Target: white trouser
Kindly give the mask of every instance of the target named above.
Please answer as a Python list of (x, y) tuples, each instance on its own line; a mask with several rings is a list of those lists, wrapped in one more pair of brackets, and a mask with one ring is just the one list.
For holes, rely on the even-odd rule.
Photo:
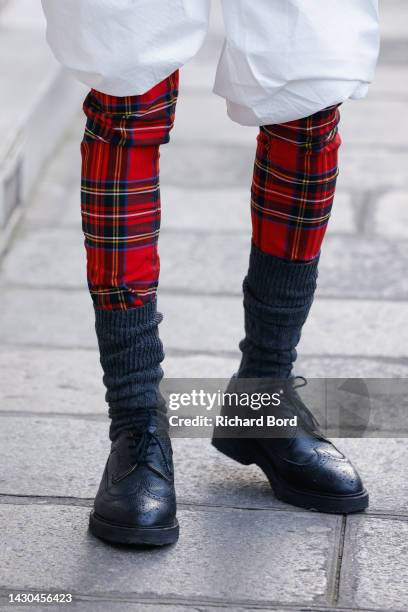
[[(214, 91), (227, 100), (228, 112), (232, 120), (245, 125), (260, 125), (280, 123), (305, 117), (347, 99), (364, 97), (373, 77), (379, 49), (378, 0), (222, 0), (226, 37), (216, 76)], [(84, 83), (107, 94), (122, 96), (142, 94), (190, 60), (201, 47), (208, 29), (210, 0), (41, 0), (48, 21), (47, 38), (57, 58)]]

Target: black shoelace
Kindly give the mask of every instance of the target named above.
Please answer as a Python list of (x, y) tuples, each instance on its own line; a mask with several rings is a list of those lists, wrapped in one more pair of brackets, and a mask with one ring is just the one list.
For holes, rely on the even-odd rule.
[(289, 404), (293, 406), (292, 410), (296, 415), (300, 417), (305, 428), (311, 433), (322, 439), (325, 439), (321, 431), (319, 422), (316, 418), (303, 402), (296, 390), (305, 387), (308, 383), (306, 378), (302, 376), (296, 376), (290, 378), (284, 386), (284, 388), (280, 391), (283, 397), (287, 396)]
[(167, 479), (169, 478), (151, 462), (154, 454), (154, 447), (155, 443), (159, 447), (168, 472), (171, 473), (171, 469), (161, 440), (159, 431), (156, 426), (148, 425), (138, 428), (134, 428), (126, 434), (129, 441), (129, 445), (128, 447), (131, 452), (132, 461), (137, 465), (145, 464), (154, 471)]

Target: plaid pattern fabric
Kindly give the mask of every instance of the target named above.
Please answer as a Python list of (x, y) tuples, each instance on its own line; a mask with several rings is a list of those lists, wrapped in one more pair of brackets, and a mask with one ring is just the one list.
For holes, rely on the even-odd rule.
[(169, 141), (169, 133), (173, 126), (178, 92), (178, 71), (144, 94), (131, 97), (115, 97), (92, 90), (83, 104), (87, 120), (84, 138), (81, 145), (82, 162), (81, 210), (87, 257), (87, 272), (89, 289), (96, 307), (107, 309), (126, 309), (142, 305), (155, 299), (160, 267), (157, 247), (160, 223), (159, 145)]
[(305, 261), (314, 259), (319, 253), (331, 212), (338, 173), (338, 151), (341, 141), (338, 131), (338, 125), (340, 117), (338, 106), (334, 106), (317, 113), (307, 118), (279, 125), (265, 126), (260, 129), (253, 179), (251, 207), (253, 231), (253, 242), (263, 252), (292, 261)]
[[(160, 226), (159, 145), (166, 143), (174, 123), (179, 75), (178, 71), (141, 96), (115, 97), (92, 90), (83, 104), (87, 118), (85, 133), (81, 146), (82, 164), (81, 208), (87, 255), (87, 271), (89, 288), (96, 307), (104, 309), (126, 309), (140, 306), (155, 299), (158, 285), (160, 262), (157, 248)], [(337, 176), (337, 151), (341, 141), (338, 133), (339, 111), (337, 105), (305, 119), (280, 125), (266, 126), (260, 128), (252, 188), (253, 242), (263, 252), (289, 260), (305, 261), (314, 259), (319, 252), (331, 211)]]

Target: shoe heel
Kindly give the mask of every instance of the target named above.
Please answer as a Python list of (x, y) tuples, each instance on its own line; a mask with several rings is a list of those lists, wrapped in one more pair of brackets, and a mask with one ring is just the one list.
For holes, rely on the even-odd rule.
[(224, 438), (212, 438), (212, 445), (219, 451), (228, 457), (244, 465), (249, 465), (255, 462), (254, 456), (250, 451), (249, 445), (245, 439)]

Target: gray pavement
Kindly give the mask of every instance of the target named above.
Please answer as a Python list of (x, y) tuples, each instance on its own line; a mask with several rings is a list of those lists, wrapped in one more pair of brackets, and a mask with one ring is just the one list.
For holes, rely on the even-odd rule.
[(75, 114), (85, 89), (69, 77), (52, 55), (45, 40), (45, 22), (40, 3), (29, 0), (0, 0), (0, 84), (1, 98), (0, 129), (2, 136), (0, 140), (0, 254), (2, 253), (20, 220), (26, 204), (30, 203), (32, 190), (41, 175), (43, 165), (55, 148)]
[[(9, 611), (8, 593), (22, 591), (69, 592), (74, 594), (73, 610), (123, 612), (201, 610), (408, 610), (408, 487), (406, 475), (408, 444), (406, 439), (348, 439), (337, 442), (359, 468), (371, 493), (371, 507), (364, 515), (345, 517), (308, 513), (277, 502), (259, 469), (241, 467), (215, 453), (206, 440), (174, 440), (181, 539), (177, 545), (163, 551), (134, 551), (106, 545), (87, 534), (87, 517), (108, 450), (107, 423), (90, 301), (86, 287), (78, 195), (79, 150), (83, 119), (79, 114), (44, 173), (1, 267), (2, 316), (0, 322), (0, 491), (0, 609)], [(384, 45), (376, 82), (367, 100), (344, 105), (342, 171), (333, 217), (322, 257), (318, 296), (301, 342), (298, 372), (308, 376), (408, 377), (408, 281), (406, 276), (408, 236), (408, 114), (408, 76), (406, 30), (408, 11), (406, 0), (383, 1)], [(256, 131), (231, 124), (225, 115), (224, 102), (210, 94), (217, 53), (221, 43), (220, 17), (216, 10), (211, 35), (199, 56), (183, 72), (177, 122), (171, 144), (162, 148), (163, 227), (161, 241), (162, 272), (159, 302), (166, 316), (161, 331), (167, 350), (165, 369), (168, 377), (228, 377), (236, 366), (242, 329), (241, 283), (247, 264), (250, 231), (249, 192)]]

